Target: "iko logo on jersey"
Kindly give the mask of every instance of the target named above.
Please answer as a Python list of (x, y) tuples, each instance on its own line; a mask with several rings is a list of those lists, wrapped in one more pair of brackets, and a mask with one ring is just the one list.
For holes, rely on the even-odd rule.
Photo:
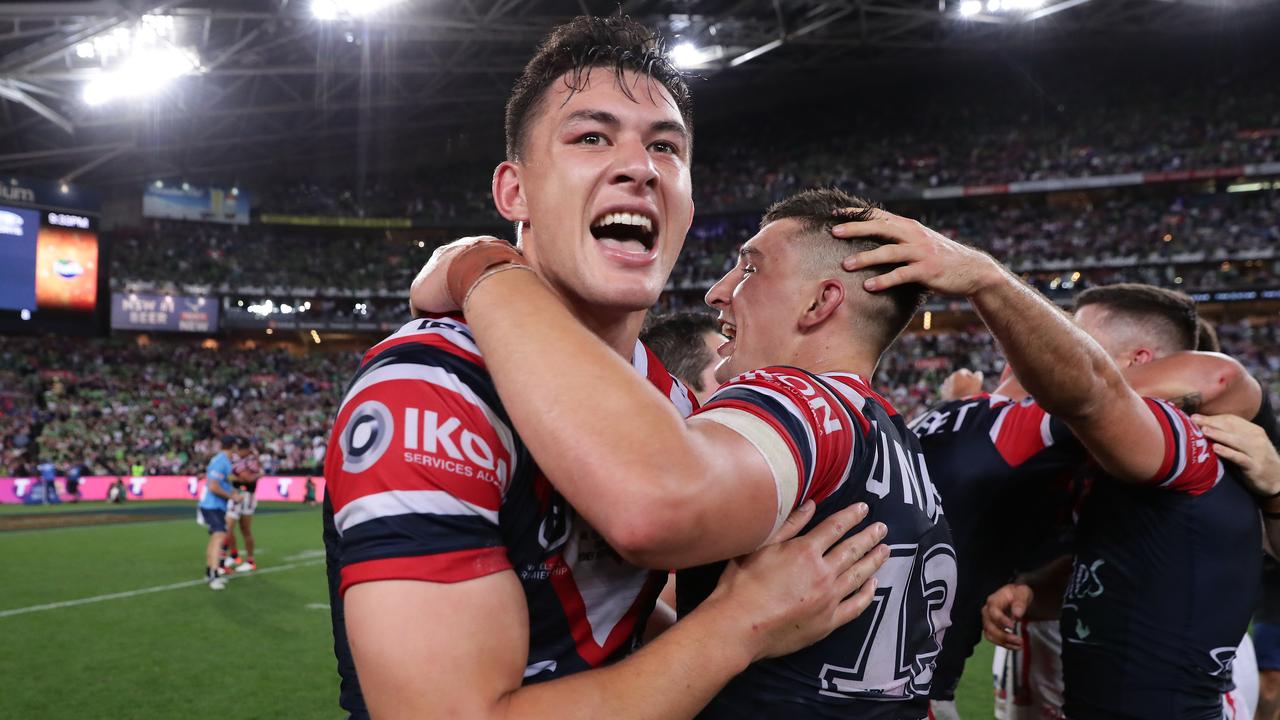
[(406, 407), (404, 414), (403, 444), (405, 461), (497, 484), (507, 475), (507, 463), (496, 456), (492, 448), (486, 440), (470, 430), (462, 427), (462, 420), (456, 417), (442, 417), (437, 411)]
[(385, 404), (375, 400), (368, 400), (357, 406), (350, 416), (346, 426), (340, 436), (340, 446), (343, 456), (342, 468), (345, 472), (358, 473), (373, 467), (389, 447), (394, 431), (394, 424), (392, 416)]

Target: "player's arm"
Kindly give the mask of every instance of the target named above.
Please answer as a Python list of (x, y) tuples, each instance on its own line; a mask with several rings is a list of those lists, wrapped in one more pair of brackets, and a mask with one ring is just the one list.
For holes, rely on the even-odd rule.
[[(354, 585), (345, 594), (346, 625), (363, 691), (373, 715), (380, 718), (521, 718), (604, 718), (692, 718), (727, 681), (757, 659), (788, 653), (812, 643), (859, 615), (874, 595), (875, 582), (867, 582), (888, 553), (882, 547), (867, 553), (882, 535), (874, 527), (842, 542), (841, 538), (866, 512), (862, 506), (842, 511), (799, 539), (768, 546), (740, 562), (734, 561), (710, 598), (686, 618), (633, 655), (613, 665), (538, 684), (522, 686), (528, 650), (527, 605), (522, 588), (511, 570), (456, 583), (385, 581)], [(799, 530), (813, 514), (811, 504), (791, 520), (790, 534)]]
[(1013, 582), (998, 589), (989, 596), (982, 610), (984, 635), (993, 643), (1009, 649), (1022, 649), (1022, 640), (1015, 627), (1017, 622), (1055, 619), (1060, 615), (1062, 599), (1071, 576), (1072, 556), (1062, 556), (1042, 567), (1021, 575)]
[(237, 494), (234, 489), (228, 486), (224, 487), (225, 479), (225, 475), (219, 471), (208, 471), (206, 475), (206, 490), (217, 496), (230, 500), (235, 498)]
[(1123, 372), (1124, 377), (1140, 396), (1163, 398), (1188, 413), (1198, 412), (1208, 415), (1233, 415), (1248, 419), (1257, 414), (1261, 401), (1261, 387), (1239, 361), (1220, 353), (1187, 351), (1175, 353), (1151, 362), (1127, 367)]
[(866, 290), (876, 292), (907, 283), (918, 283), (940, 294), (967, 297), (1000, 345), (1020, 382), (1046, 411), (1066, 424), (1104, 470), (1121, 480), (1142, 483), (1158, 482), (1168, 464), (1173, 441), (1166, 437), (1171, 420), (1133, 391), (1107, 353), (1058, 309), (987, 254), (952, 241), (914, 221), (878, 210), (870, 220), (840, 224), (832, 230), (839, 237), (878, 237), (891, 242), (845, 261), (845, 268), (851, 270), (883, 265), (899, 266), (865, 282)]
[[(669, 400), (661, 396), (632, 366), (587, 329), (533, 272), (519, 269), (471, 279), (453, 297), (456, 303), (466, 299), (465, 316), (509, 415), (546, 476), (618, 553), (638, 565), (660, 569), (681, 568), (741, 555), (759, 546), (796, 503), (795, 488), (776, 488), (773, 468), (753, 442), (721, 423), (696, 419), (687, 424)], [(437, 263), (454, 245), (438, 251), (415, 285), (418, 291), (433, 269), (436, 287), (444, 274), (453, 282), (467, 261)], [(439, 308), (441, 302), (421, 301), (415, 292), (414, 305)]]

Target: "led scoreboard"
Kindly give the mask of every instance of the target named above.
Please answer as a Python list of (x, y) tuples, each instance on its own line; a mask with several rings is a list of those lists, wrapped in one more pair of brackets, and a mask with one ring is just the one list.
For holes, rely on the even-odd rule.
[(53, 331), (92, 334), (102, 331), (106, 279), (105, 254), (98, 238), (98, 198), (90, 189), (43, 181), (0, 176), (0, 331)]

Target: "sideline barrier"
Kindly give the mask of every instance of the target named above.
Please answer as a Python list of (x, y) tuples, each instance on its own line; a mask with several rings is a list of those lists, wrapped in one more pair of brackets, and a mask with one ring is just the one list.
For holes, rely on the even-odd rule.
[[(146, 500), (197, 500), (204, 492), (205, 480), (195, 476), (123, 476), (127, 501)], [(255, 493), (258, 501), (280, 501), (303, 502), (307, 476), (265, 476), (258, 480)], [(33, 487), (39, 484), (39, 477), (0, 477), (0, 504), (23, 503)], [(79, 488), (82, 501), (106, 501), (109, 487), (122, 476), (87, 476), (81, 478)], [(310, 476), (316, 487), (316, 502), (324, 499), (325, 481), (322, 476)], [(59, 476), (54, 482), (59, 497), (64, 504), (69, 498), (65, 486), (65, 478)]]

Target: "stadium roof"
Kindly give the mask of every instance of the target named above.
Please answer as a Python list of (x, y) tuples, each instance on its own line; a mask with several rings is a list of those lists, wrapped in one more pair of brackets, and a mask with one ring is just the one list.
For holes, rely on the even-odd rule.
[[(236, 180), (263, 172), (324, 163), (363, 167), (371, 138), (409, 147), (479, 126), (493, 129), (511, 82), (547, 29), (575, 14), (623, 12), (667, 31), (672, 40), (699, 49), (708, 88), (726, 95), (747, 85), (811, 82), (825, 68), (883, 65), (987, 49), (1131, 41), (1218, 29), (1276, 27), (1277, 3), (1272, 0), (638, 0), (401, 0), (361, 18), (341, 12), (352, 0), (232, 0), (217, 2), (88, 1), (0, 3), (0, 172), (100, 184), (138, 183), (157, 178)], [(106, 82), (144, 30), (181, 54), (138, 56), (140, 79), (116, 77), (114, 86), (88, 88)], [(180, 74), (157, 96), (141, 100), (126, 96)], [(381, 167), (401, 156), (421, 163), (421, 153), (390, 153)], [(434, 155), (448, 155), (448, 144), (429, 144)]]

